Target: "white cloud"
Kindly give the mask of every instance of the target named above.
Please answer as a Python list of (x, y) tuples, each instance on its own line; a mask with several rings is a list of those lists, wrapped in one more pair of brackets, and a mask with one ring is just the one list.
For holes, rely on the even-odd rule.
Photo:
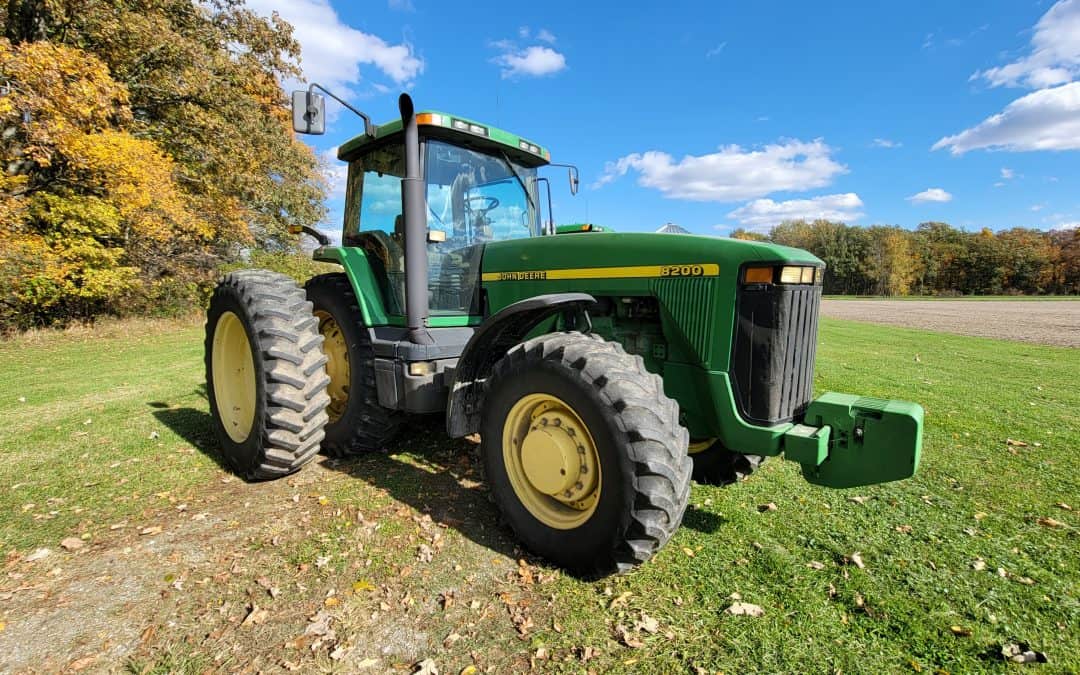
[(335, 91), (345, 91), (363, 79), (361, 72), (361, 65), (372, 65), (397, 84), (408, 86), (424, 69), (424, 61), (415, 55), (413, 48), (409, 43), (390, 44), (378, 36), (360, 31), (344, 23), (327, 0), (248, 0), (247, 6), (258, 14), (269, 16), (274, 10), (294, 27), (294, 36), (302, 45), (301, 64), (304, 75), (309, 82), (317, 82)]
[(874, 138), (871, 144), (872, 147), (881, 148), (892, 149), (901, 147), (903, 143), (884, 138)]
[(1016, 174), (1015, 174), (1014, 170), (1003, 166), (1000, 170), (1000, 177), (1005, 180), (1010, 180), (1014, 178)]
[(540, 29), (536, 35), (536, 39), (543, 42), (551, 43), (555, 43), (557, 39), (556, 36), (546, 29)]
[(388, 7), (393, 10), (408, 12), (415, 12), (415, 7), (412, 0), (388, 0)]
[(799, 199), (777, 202), (771, 199), (757, 199), (729, 213), (727, 217), (735, 219), (741, 224), (752, 229), (766, 229), (787, 220), (803, 219), (808, 220), (822, 219), (846, 222), (854, 221), (863, 215), (860, 209), (864, 206), (862, 201), (855, 192), (814, 197), (807, 199)]
[(1032, 88), (1050, 87), (1070, 82), (1080, 74), (1080, 0), (1060, 0), (1047, 11), (1036, 24), (1031, 41), (1031, 54), (1006, 65), (975, 73), (972, 78), (982, 78), (992, 86), (1026, 86)]
[(638, 173), (638, 185), (659, 189), (665, 197), (698, 201), (738, 201), (760, 197), (779, 191), (802, 191), (827, 186), (835, 176), (848, 172), (847, 168), (830, 157), (833, 150), (820, 139), (808, 142), (793, 139), (766, 146), (759, 150), (746, 150), (736, 145), (722, 146), (718, 152), (699, 156), (688, 155), (677, 161), (670, 154), (660, 151), (630, 154), (606, 165), (603, 173), (592, 187), (598, 188), (633, 170)]
[(1080, 221), (1076, 221), (1074, 222), (1061, 222), (1051, 226), (1051, 230), (1061, 230), (1080, 229)]
[(715, 56), (717, 56), (723, 51), (727, 44), (727, 42), (725, 41), (720, 43), (714, 47), (708, 50), (705, 54), (705, 58), (709, 59)]
[(907, 198), (910, 201), (915, 204), (934, 202), (942, 203), (951, 201), (954, 198), (952, 194), (940, 188), (930, 188)]
[(566, 60), (563, 54), (549, 47), (536, 45), (520, 49), (504, 40), (493, 44), (504, 51), (492, 61), (501, 66), (503, 78), (512, 78), (524, 76), (538, 77), (554, 74), (566, 68)]
[(328, 185), (328, 199), (343, 200), (345, 196), (347, 177), (347, 164), (337, 159), (337, 147), (322, 151), (320, 155), (323, 171), (323, 175)]
[(1031, 212), (1038, 212), (1044, 209), (1046, 205), (1041, 203), (1039, 204), (1035, 204), (1030, 207)]
[(1033, 92), (1013, 101), (1000, 113), (993, 115), (974, 127), (941, 139), (933, 145), (934, 150), (948, 148), (953, 155), (960, 155), (971, 150), (984, 148), (1015, 151), (1056, 150), (1080, 150), (1080, 81), (1057, 87)]

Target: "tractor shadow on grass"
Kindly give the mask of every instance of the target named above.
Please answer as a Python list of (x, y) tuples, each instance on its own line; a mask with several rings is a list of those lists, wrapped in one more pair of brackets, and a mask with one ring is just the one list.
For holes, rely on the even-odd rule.
[(514, 540), (508, 527), (501, 523), (499, 513), (488, 497), (488, 490), (481, 480), (481, 473), (476, 453), (478, 446), (467, 441), (450, 439), (446, 436), (444, 418), (440, 415), (413, 419), (398, 437), (383, 452), (368, 452), (344, 459), (331, 459), (323, 462), (323, 466), (362, 480), (416, 511), (429, 515), (433, 521), (455, 530), (474, 542), (495, 552), (515, 558), (523, 557), (526, 553)]
[[(498, 511), (488, 497), (488, 490), (481, 480), (477, 444), (466, 440), (456, 440), (446, 437), (443, 416), (436, 415), (413, 419), (394, 442), (382, 452), (370, 452), (343, 459), (323, 459), (321, 468), (342, 472), (384, 491), (395, 500), (431, 517), (433, 521), (454, 529), (472, 541), (495, 552), (516, 558), (526, 555), (501, 520)], [(233, 471), (222, 456), (213, 429), (213, 418), (206, 410), (189, 407), (179, 407), (163, 402), (150, 402), (155, 418), (213, 461), (224, 471)], [(690, 504), (685, 513), (682, 526), (704, 533), (714, 533), (724, 525), (725, 518)], [(205, 399), (205, 386), (200, 386), (195, 393)]]
[[(204, 409), (180, 406), (161, 401), (154, 401), (147, 404), (153, 410), (152, 414), (158, 421), (216, 463), (222, 470), (232, 472), (231, 468), (221, 454), (217, 438), (213, 430), (213, 421), (211, 415)], [(192, 393), (204, 400), (208, 400), (205, 384), (201, 384)]]

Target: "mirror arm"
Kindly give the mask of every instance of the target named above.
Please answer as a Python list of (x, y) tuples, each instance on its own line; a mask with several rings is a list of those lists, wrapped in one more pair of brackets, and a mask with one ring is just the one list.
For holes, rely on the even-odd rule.
[(579, 171), (577, 166), (572, 164), (554, 163), (550, 163), (545, 166), (568, 168), (568, 173), (571, 185), (571, 193), (576, 196), (579, 184)]
[(311, 83), (308, 89), (308, 111), (311, 112), (313, 107), (310, 102), (312, 93), (317, 89), (336, 101), (351, 111), (358, 116), (364, 121), (365, 129), (365, 133), (368, 137), (375, 138), (375, 128), (369, 116), (354, 107), (344, 100), (340, 98), (326, 88), (317, 83)]

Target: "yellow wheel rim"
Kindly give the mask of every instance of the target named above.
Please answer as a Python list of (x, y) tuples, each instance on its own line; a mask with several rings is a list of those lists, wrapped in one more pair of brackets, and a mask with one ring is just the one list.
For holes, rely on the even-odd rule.
[(714, 437), (713, 438), (709, 438), (698, 441), (693, 441), (689, 443), (688, 450), (688, 454), (696, 454), (709, 449), (715, 442), (718, 438)]
[(239, 317), (234, 312), (225, 312), (219, 318), (214, 331), (211, 360), (214, 394), (218, 415), (229, 437), (237, 443), (242, 443), (248, 438), (254, 422), (256, 403), (256, 384), (254, 362), (247, 333)]
[(350, 382), (350, 366), (348, 358), (348, 348), (345, 336), (339, 325), (329, 313), (322, 310), (316, 310), (315, 315), (319, 322), (319, 331), (324, 336), (323, 350), (328, 359), (326, 368), (330, 381), (328, 392), (331, 402), (327, 409), (330, 422), (335, 422), (344, 414), (348, 401)]
[(502, 445), (504, 463), (510, 483), (518, 499), (533, 516), (546, 525), (558, 529), (573, 529), (585, 523), (597, 509), (602, 482), (599, 456), (592, 436), (579, 415), (566, 402), (547, 394), (536, 393), (524, 396), (513, 405), (504, 422)]

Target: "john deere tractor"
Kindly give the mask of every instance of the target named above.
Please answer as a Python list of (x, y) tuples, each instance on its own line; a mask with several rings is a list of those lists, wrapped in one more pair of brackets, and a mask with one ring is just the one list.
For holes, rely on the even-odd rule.
[[(542, 215), (539, 170), (551, 165), (549, 151), (532, 140), (457, 115), (415, 111), (409, 95), (399, 97), (400, 118), (377, 127), (363, 114), (366, 132), (338, 147), (348, 173), (341, 245), (331, 245), (321, 232), (314, 259), (339, 265), (342, 271), (313, 277), (301, 288), (284, 275), (256, 270), (226, 274), (211, 297), (206, 328), (206, 369), (213, 420), (226, 458), (245, 479), (269, 479), (296, 472), (320, 450), (337, 457), (386, 447), (412, 416), (441, 414), (452, 439), (479, 433), (486, 482), (506, 521), (527, 548), (572, 571), (594, 575), (629, 569), (652, 557), (680, 526), (693, 478), (709, 484), (733, 483), (773, 455), (797, 462), (810, 483), (840, 488), (899, 480), (913, 475), (920, 459), (923, 412), (918, 404), (834, 393), (812, 398), (816, 339), (824, 264), (806, 251), (764, 243), (675, 234), (620, 233), (588, 224), (556, 227)], [(327, 90), (316, 85), (293, 96), (296, 131), (322, 133)], [(577, 171), (570, 168), (571, 190), (576, 191)]]

